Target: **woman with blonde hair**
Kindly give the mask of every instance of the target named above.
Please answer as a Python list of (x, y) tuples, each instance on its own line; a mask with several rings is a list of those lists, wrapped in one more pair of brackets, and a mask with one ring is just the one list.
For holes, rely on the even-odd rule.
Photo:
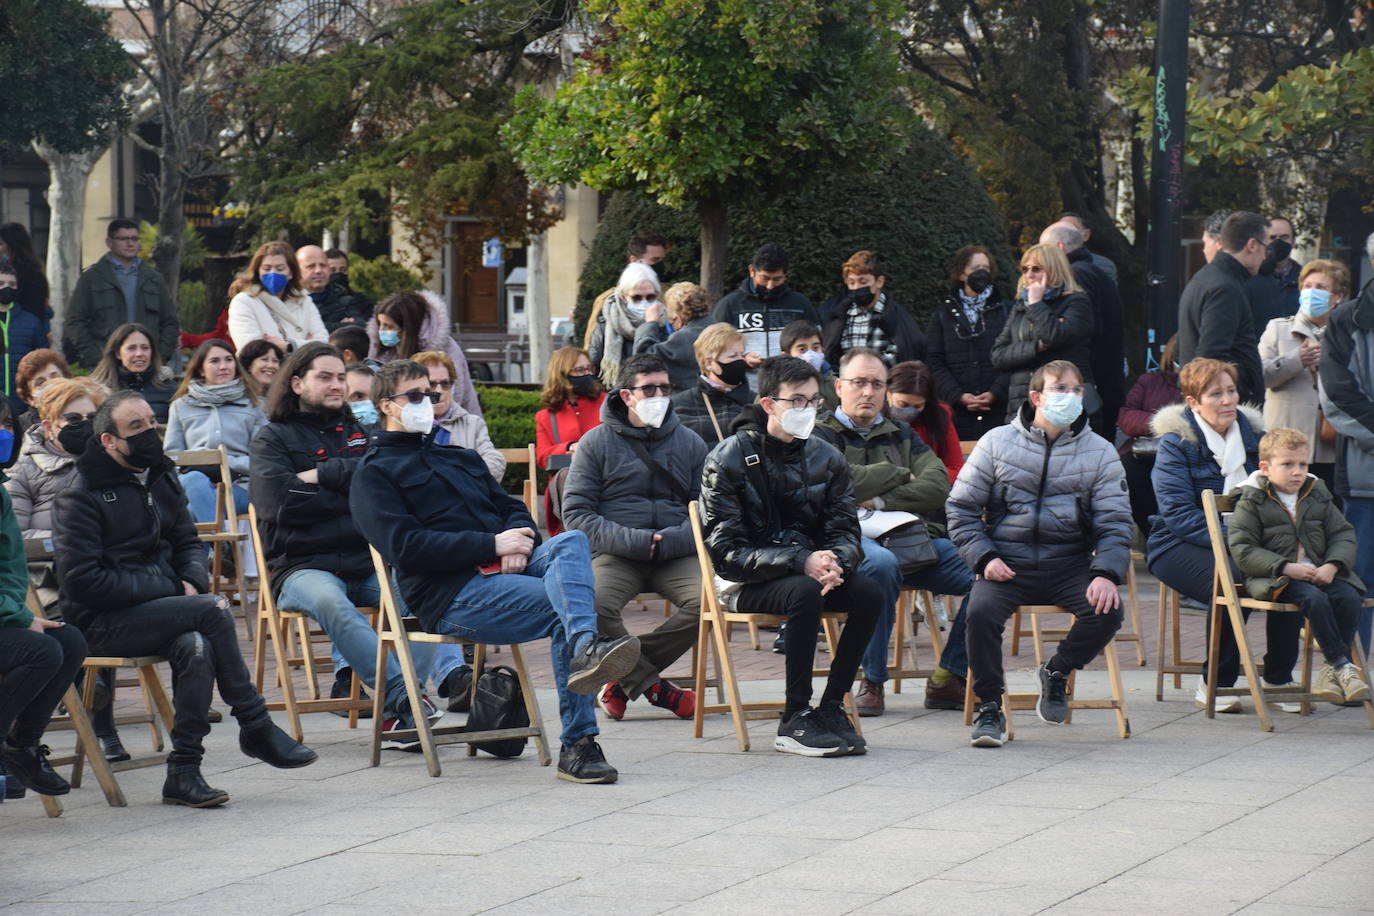
[(727, 322), (717, 322), (704, 329), (694, 341), (694, 353), (699, 373), (693, 384), (673, 395), (672, 404), (679, 421), (698, 434), (710, 448), (729, 433), (730, 423), (754, 401), (754, 394), (748, 383), (745, 356), (746, 341), (744, 335)]
[[(582, 435), (601, 423), (601, 409), (606, 392), (594, 374), (592, 363), (587, 351), (572, 346), (556, 350), (551, 359), (541, 397), (541, 408), (536, 414), (536, 451), (538, 467), (548, 470), (551, 457), (571, 454)], [(566, 459), (554, 463), (566, 466)]]
[(1038, 367), (1055, 360), (1069, 360), (1084, 371), (1083, 415), (1090, 416), (1100, 410), (1101, 401), (1092, 383), (1090, 367), (1093, 318), (1090, 300), (1075, 281), (1066, 256), (1056, 245), (1038, 244), (1027, 249), (1021, 260), (1016, 301), (992, 349), (992, 364), (997, 370), (1009, 373), (1007, 416), (1009, 422), (1027, 401), (1030, 377)]
[(681, 282), (670, 287), (664, 295), (662, 305), (655, 304), (646, 310), (644, 323), (636, 330), (634, 338), (634, 355), (651, 354), (664, 362), (675, 391), (689, 390), (694, 387), (698, 378), (699, 368), (694, 351), (695, 342), (704, 329), (712, 323), (710, 312), (714, 303), (707, 291), (695, 283)]
[(327, 341), (328, 334), (317, 308), (301, 286), (301, 273), (292, 248), (284, 242), (274, 241), (260, 246), (254, 254), (246, 271), (238, 276), (229, 289), (230, 297), (228, 331), (236, 346), (241, 348), (251, 340), (264, 339), (286, 352), (311, 341)]

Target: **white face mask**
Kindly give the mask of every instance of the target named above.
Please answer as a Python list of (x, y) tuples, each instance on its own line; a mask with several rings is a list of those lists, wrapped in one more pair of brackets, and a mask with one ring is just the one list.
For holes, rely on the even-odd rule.
[(809, 439), (815, 424), (817, 409), (813, 407), (805, 408), (788, 408), (778, 420), (784, 431), (798, 439)]
[(649, 428), (659, 428), (665, 418), (671, 402), (669, 397), (658, 396), (643, 399), (634, 404), (635, 413)]
[(641, 302), (631, 302), (627, 301), (624, 306), (627, 314), (635, 325), (642, 323), (645, 317), (645, 313), (648, 306), (655, 303), (647, 301)]
[(400, 420), (406, 432), (419, 433), (429, 433), (433, 426), (435, 417), (433, 405), (427, 397), (417, 404), (407, 402), (403, 406), (401, 411)]

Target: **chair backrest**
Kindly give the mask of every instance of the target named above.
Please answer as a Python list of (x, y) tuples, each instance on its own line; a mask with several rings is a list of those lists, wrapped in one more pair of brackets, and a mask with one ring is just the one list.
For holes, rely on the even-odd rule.
[(265, 609), (271, 611), (275, 610), (269, 571), (266, 563), (263, 545), (258, 523), (258, 517), (255, 505), (250, 503), (248, 509), (249, 533), (259, 578), (258, 587), (259, 598), (260, 602)]
[(402, 617), (398, 609), (388, 566), (383, 558), (373, 546), (369, 544), (369, 550), (377, 579), (379, 595), (378, 607), (379, 613), (378, 628), (379, 632), (405, 633), (405, 628)]
[(700, 569), (702, 593), (702, 612), (721, 613), (721, 608), (715, 582), (714, 566), (705, 542), (704, 537), (699, 500), (693, 500), (688, 504), (689, 518)]
[(960, 446), (962, 455), (966, 457), (971, 453), (978, 444), (978, 440), (960, 440)]
[(1233, 510), (1237, 500), (1235, 496), (1223, 494), (1219, 495), (1209, 489), (1202, 491), (1201, 499), (1214, 561), (1213, 595), (1224, 597), (1230, 606), (1239, 607), (1239, 594), (1231, 569), (1231, 558), (1225, 532), (1222, 527), (1222, 514)]
[[(31, 563), (40, 562), (50, 562), (54, 560), (52, 538), (28, 538), (24, 540), (27, 562)], [(46, 618), (42, 605), (31, 579), (29, 579), (26, 597), (26, 605), (34, 616), (40, 618)]]
[(216, 449), (176, 450), (167, 451), (166, 454), (182, 472), (212, 467), (218, 475), (219, 481), (216, 485), (217, 499), (214, 522), (198, 523), (198, 529), (217, 531), (221, 530), (238, 531), (238, 521), (232, 493), (232, 478), (226, 451), (222, 445)]
[(508, 465), (517, 464), (526, 464), (528, 473), (527, 478), (523, 483), (522, 492), (522, 498), (532, 518), (538, 521), (536, 497), (538, 493), (536, 479), (537, 472), (536, 453), (535, 443), (531, 443), (524, 447), (499, 449)]

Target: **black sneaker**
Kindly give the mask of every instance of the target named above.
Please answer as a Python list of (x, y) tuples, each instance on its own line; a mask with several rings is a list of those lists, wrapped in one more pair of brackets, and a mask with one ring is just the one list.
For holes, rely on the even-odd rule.
[[(330, 699), (347, 699), (351, 697), (353, 672), (351, 668), (342, 668), (336, 675), (330, 693)], [(369, 708), (358, 710), (359, 719), (370, 719), (373, 711)], [(348, 718), (350, 714), (347, 710), (332, 710), (333, 715), (343, 718)], [(365, 701), (369, 699), (366, 689), (360, 687), (359, 699)]]
[(453, 712), (466, 712), (470, 710), (473, 673), (471, 666), (464, 665), (456, 668), (449, 672), (438, 686), (439, 697), (448, 699), (447, 710)]
[(23, 799), (27, 793), (27, 789), (17, 780), (7, 775), (2, 764), (0, 764), (0, 781), (4, 787), (3, 800), (16, 800)]
[(113, 734), (98, 737), (105, 759), (111, 763), (116, 763), (130, 760), (131, 756), (125, 748), (117, 734)]
[(7, 741), (0, 745), (0, 763), (7, 775), (7, 780), (17, 781), (21, 785), (41, 795), (56, 796), (68, 794), (71, 788), (68, 782), (54, 771), (47, 760), (50, 751), (47, 745), (37, 745), (21, 748), (12, 747)]
[(573, 657), (566, 687), (574, 694), (595, 694), (607, 682), (620, 680), (634, 669), (639, 659), (640, 645), (638, 637), (628, 636), (613, 639), (597, 635), (593, 637), (585, 649)]
[(853, 726), (841, 702), (824, 702), (816, 708), (815, 715), (826, 729), (849, 745), (847, 755), (866, 755), (866, 740)]
[(1040, 686), (1040, 695), (1036, 705), (1036, 711), (1039, 718), (1047, 724), (1059, 725), (1065, 723), (1068, 712), (1068, 702), (1066, 696), (1067, 682), (1068, 678), (1066, 674), (1050, 670), (1047, 665), (1041, 665), (1037, 670), (1037, 675)]
[(971, 738), (971, 745), (975, 747), (1000, 747), (1006, 742), (1006, 720), (999, 703), (991, 701), (979, 705), (976, 710), (976, 716)]
[(849, 746), (846, 741), (827, 728), (817, 710), (806, 708), (786, 719), (780, 724), (774, 746), (775, 751), (811, 757), (832, 757), (849, 753)]
[(586, 784), (607, 784), (616, 782), (618, 778), (618, 771), (606, 761), (604, 754), (593, 736), (589, 735), (580, 739), (571, 745), (563, 745), (560, 751), (557, 774), (560, 779)]

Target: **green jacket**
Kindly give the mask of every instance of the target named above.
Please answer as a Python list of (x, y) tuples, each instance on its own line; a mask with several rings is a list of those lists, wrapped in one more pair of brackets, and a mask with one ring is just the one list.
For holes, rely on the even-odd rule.
[(26, 604), (28, 581), (26, 555), (22, 533), (15, 516), (8, 491), (0, 486), (0, 627), (28, 628), (34, 619)]
[(869, 430), (855, 430), (844, 426), (831, 411), (817, 419), (817, 433), (843, 452), (850, 469), (856, 501), (862, 503), (876, 497), (882, 500), (881, 509), (911, 512), (922, 516), (932, 537), (944, 537), (944, 505), (950, 491), (948, 472), (943, 463), (908, 426), (885, 418)]
[[(81, 274), (72, 295), (65, 320), (65, 333), (76, 349), (80, 363), (88, 369), (94, 369), (111, 333), (128, 320), (128, 308), (109, 257), (102, 257)], [(177, 310), (164, 279), (151, 262), (144, 259), (139, 265), (133, 321), (146, 326), (154, 335), (159, 357), (167, 363), (178, 348), (179, 322)]]
[(1228, 543), (1232, 556), (1245, 578), (1245, 586), (1250, 596), (1260, 600), (1281, 600), (1282, 591), (1291, 580), (1281, 573), (1285, 563), (1296, 562), (1299, 543), (1304, 551), (1303, 562), (1316, 567), (1332, 562), (1340, 569), (1336, 579), (1348, 583), (1363, 595), (1366, 586), (1354, 572), (1357, 545), (1354, 528), (1334, 504), (1330, 493), (1322, 481), (1310, 476), (1299, 492), (1296, 508), (1296, 522), (1279, 500), (1266, 476), (1256, 471), (1239, 489), (1238, 500), (1228, 526)]

